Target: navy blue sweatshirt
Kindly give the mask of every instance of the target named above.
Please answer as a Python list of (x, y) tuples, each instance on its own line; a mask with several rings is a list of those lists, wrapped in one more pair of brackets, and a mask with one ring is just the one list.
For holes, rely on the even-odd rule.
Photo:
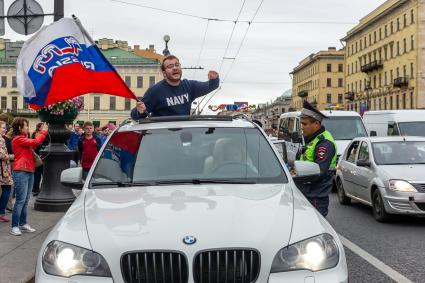
[[(178, 86), (171, 86), (164, 79), (148, 89), (143, 98), (148, 113), (151, 113), (152, 117), (159, 116), (167, 116), (190, 115), (191, 105), (196, 98), (203, 96), (218, 88), (219, 84), (219, 78), (203, 82), (183, 79)], [(133, 108), (131, 112), (131, 119), (138, 120), (146, 117), (146, 114), (140, 114), (137, 110), (137, 108)]]

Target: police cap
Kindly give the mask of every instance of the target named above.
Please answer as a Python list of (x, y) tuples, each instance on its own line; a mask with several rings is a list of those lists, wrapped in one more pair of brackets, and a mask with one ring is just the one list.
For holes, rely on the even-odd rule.
[(314, 119), (320, 122), (324, 119), (325, 119), (329, 118), (316, 109), (309, 103), (306, 101), (304, 101), (303, 104), (303, 108), (300, 115), (301, 118), (309, 117)]

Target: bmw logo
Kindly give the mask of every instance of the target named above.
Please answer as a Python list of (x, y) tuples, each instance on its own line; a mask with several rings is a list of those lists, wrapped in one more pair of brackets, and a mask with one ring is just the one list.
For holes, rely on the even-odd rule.
[(185, 236), (183, 239), (183, 243), (185, 243), (187, 245), (192, 245), (196, 243), (197, 239), (193, 236)]

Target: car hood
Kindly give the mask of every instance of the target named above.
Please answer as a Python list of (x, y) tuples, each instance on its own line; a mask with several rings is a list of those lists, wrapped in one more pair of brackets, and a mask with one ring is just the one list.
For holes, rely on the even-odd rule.
[(416, 182), (417, 181), (425, 181), (425, 175), (424, 177), (425, 168), (425, 164), (407, 164), (405, 165), (381, 165), (379, 166), (380, 168), (386, 176), (385, 176), (387, 180), (390, 179), (399, 179), (403, 180)]
[[(188, 255), (193, 252), (205, 249), (229, 247), (251, 247), (268, 249), (274, 252), (287, 245), (290, 237), (293, 218), (293, 202), (292, 191), (289, 184), (219, 185), (183, 185), (148, 187), (103, 189), (87, 190), (85, 201), (86, 223), (89, 237), (93, 250), (99, 252), (108, 258), (119, 261), (121, 255), (125, 252), (139, 250), (183, 250)], [(182, 240), (186, 236), (193, 236), (197, 238), (197, 242), (192, 246), (185, 245)]]

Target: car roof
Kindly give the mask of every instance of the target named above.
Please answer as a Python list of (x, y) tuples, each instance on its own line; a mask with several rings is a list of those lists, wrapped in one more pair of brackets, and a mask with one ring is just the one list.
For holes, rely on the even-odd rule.
[(425, 141), (425, 137), (415, 136), (386, 136), (380, 137), (375, 136), (371, 137), (360, 137), (353, 139), (355, 140), (359, 140), (361, 141), (368, 140), (373, 143), (374, 142), (384, 142), (411, 141)]
[(158, 117), (142, 119), (139, 121), (130, 121), (119, 128), (118, 132), (141, 130), (161, 129), (178, 128), (197, 128), (201, 127), (210, 128), (212, 127), (217, 128), (254, 128), (256, 127), (253, 122), (246, 117), (240, 116), (221, 116), (202, 115), (198, 116), (174, 116)]
[(372, 111), (368, 111), (364, 113), (364, 118), (369, 117), (383, 116), (384, 115), (391, 116), (392, 118), (397, 120), (397, 122), (419, 121), (423, 121), (425, 120), (424, 113), (425, 115), (425, 110), (416, 109), (414, 110), (384, 110)]

